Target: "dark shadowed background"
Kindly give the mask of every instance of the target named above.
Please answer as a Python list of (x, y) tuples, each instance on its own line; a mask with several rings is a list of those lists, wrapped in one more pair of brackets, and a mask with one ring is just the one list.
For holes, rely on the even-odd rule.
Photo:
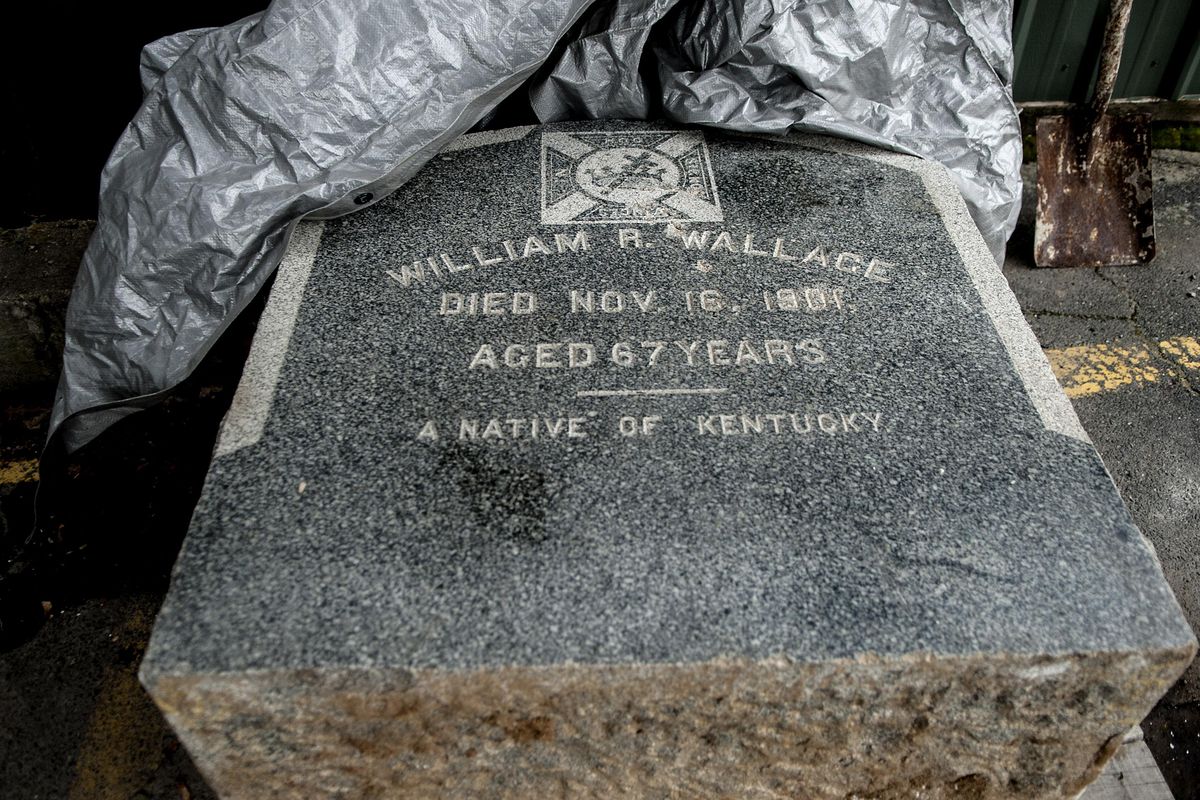
[(0, 55), (4, 116), (0, 131), (0, 161), (4, 166), (4, 188), (0, 195), (0, 227), (18, 227), (38, 219), (95, 218), (100, 169), (123, 129), (142, 101), (137, 68), (142, 45), (163, 36), (190, 28), (225, 25), (263, 9), (267, 0), (210, 0), (206, 3), (180, 4), (134, 0), (125, 3), (53, 2), (25, 4), (19, 17), (9, 16)]

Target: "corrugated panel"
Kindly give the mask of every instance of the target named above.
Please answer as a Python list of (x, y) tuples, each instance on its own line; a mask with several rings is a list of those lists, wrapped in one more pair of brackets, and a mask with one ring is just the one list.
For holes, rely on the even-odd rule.
[[(1097, 67), (1108, 6), (1107, 0), (1018, 0), (1014, 16), (1015, 96), (1018, 101), (1084, 101), (1089, 97)], [(1138, 0), (1134, 1), (1122, 62), (1114, 93), (1116, 98), (1145, 97), (1177, 98), (1200, 92), (1200, 4), (1187, 0)]]
[(1192, 40), (1190, 47), (1179, 47), (1176, 53), (1181, 57), (1178, 72), (1178, 78), (1172, 92), (1173, 97), (1184, 99), (1200, 99), (1200, 3), (1195, 3), (1185, 27), (1184, 37), (1190, 36)]
[[(1096, 63), (1096, 53), (1088, 53), (1089, 41), (1100, 37), (1107, 0), (1022, 0), (1015, 13), (1014, 52), (1015, 59), (1014, 92), (1017, 101), (1044, 100), (1076, 100), (1084, 96)], [(1081, 75), (1087, 75), (1082, 86), (1077, 86)]]
[(1156, 97), (1171, 95), (1174, 82), (1168, 72), (1176, 47), (1187, 47), (1195, 43), (1197, 32), (1193, 29), (1189, 37), (1186, 25), (1192, 5), (1191, 0), (1136, 0), (1133, 5), (1122, 61), (1122, 68), (1118, 76), (1114, 91), (1115, 97)]

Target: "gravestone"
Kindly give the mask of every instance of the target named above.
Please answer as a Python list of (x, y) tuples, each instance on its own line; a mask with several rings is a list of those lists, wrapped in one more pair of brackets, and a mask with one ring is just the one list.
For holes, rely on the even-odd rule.
[(1052, 374), (945, 170), (928, 162), (830, 139), (744, 137), (651, 125), (604, 123), (515, 129), (463, 137), (399, 191), (359, 214), (297, 228), (265, 312), (141, 671), (144, 683), (222, 797), (604, 798), (1055, 797), (1078, 793), (1191, 658), (1196, 644), (1160, 571)]

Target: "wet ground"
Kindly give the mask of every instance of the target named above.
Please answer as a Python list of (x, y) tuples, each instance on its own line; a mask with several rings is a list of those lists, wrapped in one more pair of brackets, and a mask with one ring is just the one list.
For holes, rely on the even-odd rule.
[[(74, 460), (53, 457), (43, 468), (39, 490), (37, 460), (53, 389), (42, 386), (0, 396), (0, 644), (0, 798), (190, 800), (213, 797), (135, 679), (136, 671), (202, 480), (220, 418), (228, 405), (253, 329), (252, 315), (232, 328), (203, 367), (169, 402), (126, 420)], [(1029, 267), (1033, 216), (1027, 211), (1012, 241), (1005, 273), (1137, 522), (1156, 547), (1167, 575), (1195, 627), (1200, 627), (1200, 255), (1200, 155), (1165, 151), (1154, 164), (1159, 257), (1151, 267), (1044, 271)], [(1177, 800), (1200, 800), (1200, 667), (1194, 667), (1143, 723), (1147, 741)], [(31, 538), (35, 491), (41, 491), (39, 533)]]

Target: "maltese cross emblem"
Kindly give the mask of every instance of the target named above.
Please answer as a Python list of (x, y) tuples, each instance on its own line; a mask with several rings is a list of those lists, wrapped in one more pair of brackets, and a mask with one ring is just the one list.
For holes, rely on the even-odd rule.
[(542, 139), (542, 224), (697, 222), (721, 222), (723, 217), (704, 136), (700, 131), (617, 131), (608, 132), (545, 132)]

